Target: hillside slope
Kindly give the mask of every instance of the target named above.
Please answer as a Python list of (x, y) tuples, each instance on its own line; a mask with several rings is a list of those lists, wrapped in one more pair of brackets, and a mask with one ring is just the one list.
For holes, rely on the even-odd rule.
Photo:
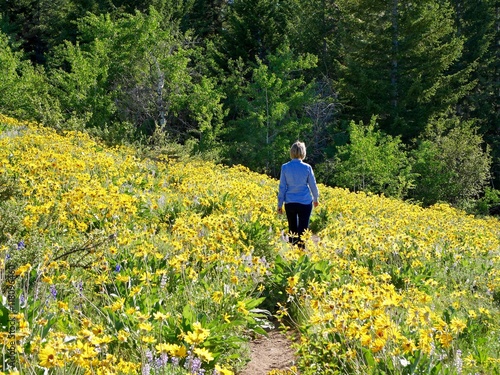
[[(296, 328), (302, 337), (296, 348), (302, 373), (309, 374), (384, 372), (398, 374), (426, 371), (440, 373), (499, 372), (500, 333), (498, 319), (500, 299), (500, 222), (493, 218), (477, 219), (442, 204), (426, 209), (400, 201), (321, 186), (321, 205), (313, 213), (311, 227), (321, 240), (308, 240), (305, 251), (287, 245), (281, 238), (285, 219), (275, 214), (277, 181), (240, 167), (230, 168), (202, 161), (180, 162), (139, 159), (130, 147), (110, 148), (80, 133), (59, 134), (49, 129), (0, 116), (0, 246), (5, 271), (2, 275), (4, 367), (39, 373), (50, 367), (57, 373), (202, 373), (229, 374), (241, 370), (249, 358), (245, 342), (256, 333), (263, 333), (271, 312), (282, 324)], [(14, 339), (18, 352), (10, 351)], [(9, 321), (8, 310), (17, 314)]]

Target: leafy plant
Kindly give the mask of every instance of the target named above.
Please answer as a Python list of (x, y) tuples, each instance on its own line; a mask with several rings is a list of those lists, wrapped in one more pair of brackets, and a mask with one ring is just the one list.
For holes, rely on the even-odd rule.
[(349, 129), (350, 142), (346, 145), (339, 146), (336, 157), (335, 172), (333, 179), (336, 186), (346, 187), (354, 191), (364, 191), (378, 194), (382, 193), (389, 197), (404, 198), (413, 187), (415, 175), (412, 171), (410, 162), (400, 138), (383, 134), (380, 130), (376, 130), (377, 117), (372, 117), (370, 124), (366, 126), (361, 122), (357, 124), (351, 122)]
[(488, 148), (484, 149), (482, 137), (478, 134), (473, 122), (462, 122), (457, 118), (440, 118), (431, 123), (426, 136), (422, 137), (418, 148), (414, 154), (415, 161), (413, 164), (414, 170), (419, 176), (415, 183), (416, 187), (412, 194), (412, 197), (423, 202), (426, 206), (442, 201), (448, 202), (460, 208), (465, 208), (470, 200), (478, 197), (483, 191), (489, 178), (489, 170), (491, 163), (491, 159)]

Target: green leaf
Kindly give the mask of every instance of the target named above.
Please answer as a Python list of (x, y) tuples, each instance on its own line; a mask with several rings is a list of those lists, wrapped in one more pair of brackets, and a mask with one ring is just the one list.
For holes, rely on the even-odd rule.
[(9, 315), (10, 311), (1, 303), (0, 304), (0, 323), (2, 327), (6, 327), (7, 331), (8, 330), (9, 324)]

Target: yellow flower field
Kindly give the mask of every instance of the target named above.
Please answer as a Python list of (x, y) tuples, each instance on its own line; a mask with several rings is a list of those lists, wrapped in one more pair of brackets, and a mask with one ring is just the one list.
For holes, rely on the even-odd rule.
[(321, 204), (314, 212), (306, 251), (290, 246), (281, 238), (285, 219), (275, 214), (277, 181), (239, 166), (231, 168), (200, 161), (151, 160), (139, 157), (135, 150), (126, 146), (110, 148), (82, 133), (70, 132), (62, 134), (36, 124), (25, 123), (0, 115), (0, 232), (2, 303), (3, 372), (88, 374), (233, 374), (242, 369), (247, 359), (246, 343), (253, 333), (263, 333), (272, 313), (282, 324), (300, 335), (296, 347), (302, 374), (492, 374), (500, 371), (500, 222), (493, 218), (476, 218), (442, 204), (426, 209), (400, 201), (321, 186)]

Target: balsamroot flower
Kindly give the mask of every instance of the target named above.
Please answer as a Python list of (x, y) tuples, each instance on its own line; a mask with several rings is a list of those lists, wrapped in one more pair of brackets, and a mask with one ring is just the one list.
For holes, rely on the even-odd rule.
[(57, 357), (55, 349), (51, 346), (49, 345), (43, 348), (42, 348), (38, 356), (40, 366), (46, 368), (59, 367), (61, 364)]
[(201, 360), (205, 362), (209, 362), (213, 360), (214, 358), (212, 354), (207, 349), (203, 348), (195, 348), (193, 351), (194, 354), (198, 356)]
[(193, 331), (188, 332), (184, 337), (184, 341), (189, 344), (194, 345), (196, 345), (202, 343), (209, 336), (210, 332), (210, 330), (202, 328), (201, 324), (199, 322), (195, 322), (194, 324), (193, 322)]

